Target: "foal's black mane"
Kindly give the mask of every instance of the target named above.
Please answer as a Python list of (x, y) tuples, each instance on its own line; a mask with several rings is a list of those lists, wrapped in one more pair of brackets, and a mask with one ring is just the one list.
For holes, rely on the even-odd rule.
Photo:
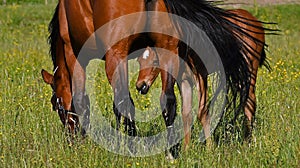
[(58, 15), (59, 3), (56, 7), (55, 11), (51, 20), (48, 27), (48, 32), (51, 34), (48, 37), (48, 44), (50, 45), (50, 49), (49, 52), (52, 58), (52, 61), (55, 69), (56, 61), (56, 43), (59, 36), (59, 24)]

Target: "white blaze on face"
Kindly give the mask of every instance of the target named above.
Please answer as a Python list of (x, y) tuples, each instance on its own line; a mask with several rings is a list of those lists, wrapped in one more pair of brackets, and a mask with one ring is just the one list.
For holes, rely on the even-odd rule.
[(146, 60), (149, 56), (150, 54), (150, 52), (147, 48), (143, 54), (143, 57), (142, 58)]

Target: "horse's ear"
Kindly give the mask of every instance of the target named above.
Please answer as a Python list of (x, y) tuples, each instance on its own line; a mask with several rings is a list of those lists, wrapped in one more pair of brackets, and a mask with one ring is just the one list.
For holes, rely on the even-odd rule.
[(43, 68), (41, 72), (44, 82), (48, 84), (53, 85), (53, 79), (54, 79), (53, 75), (52, 75), (45, 70)]

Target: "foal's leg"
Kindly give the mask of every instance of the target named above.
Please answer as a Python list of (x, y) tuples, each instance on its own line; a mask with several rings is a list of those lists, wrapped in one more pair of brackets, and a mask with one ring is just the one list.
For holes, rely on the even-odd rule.
[(172, 76), (172, 75), (167, 72), (163, 70), (161, 71), (162, 85), (162, 93), (160, 99), (160, 103), (162, 111), (162, 113), (167, 129), (167, 134), (168, 146), (175, 145), (170, 148), (170, 150), (167, 154), (167, 158), (168, 156), (171, 160), (178, 157), (179, 147), (180, 144), (178, 143), (174, 145), (174, 144), (177, 140), (178, 136), (174, 127), (174, 123), (176, 115), (176, 97), (174, 92), (174, 88), (175, 80)]

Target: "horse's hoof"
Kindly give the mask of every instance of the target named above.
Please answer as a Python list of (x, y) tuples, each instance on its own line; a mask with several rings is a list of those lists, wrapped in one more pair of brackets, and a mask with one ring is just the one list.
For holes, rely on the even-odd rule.
[(170, 152), (167, 152), (166, 155), (166, 160), (170, 161), (168, 162), (174, 163), (175, 162), (175, 158), (173, 156)]

